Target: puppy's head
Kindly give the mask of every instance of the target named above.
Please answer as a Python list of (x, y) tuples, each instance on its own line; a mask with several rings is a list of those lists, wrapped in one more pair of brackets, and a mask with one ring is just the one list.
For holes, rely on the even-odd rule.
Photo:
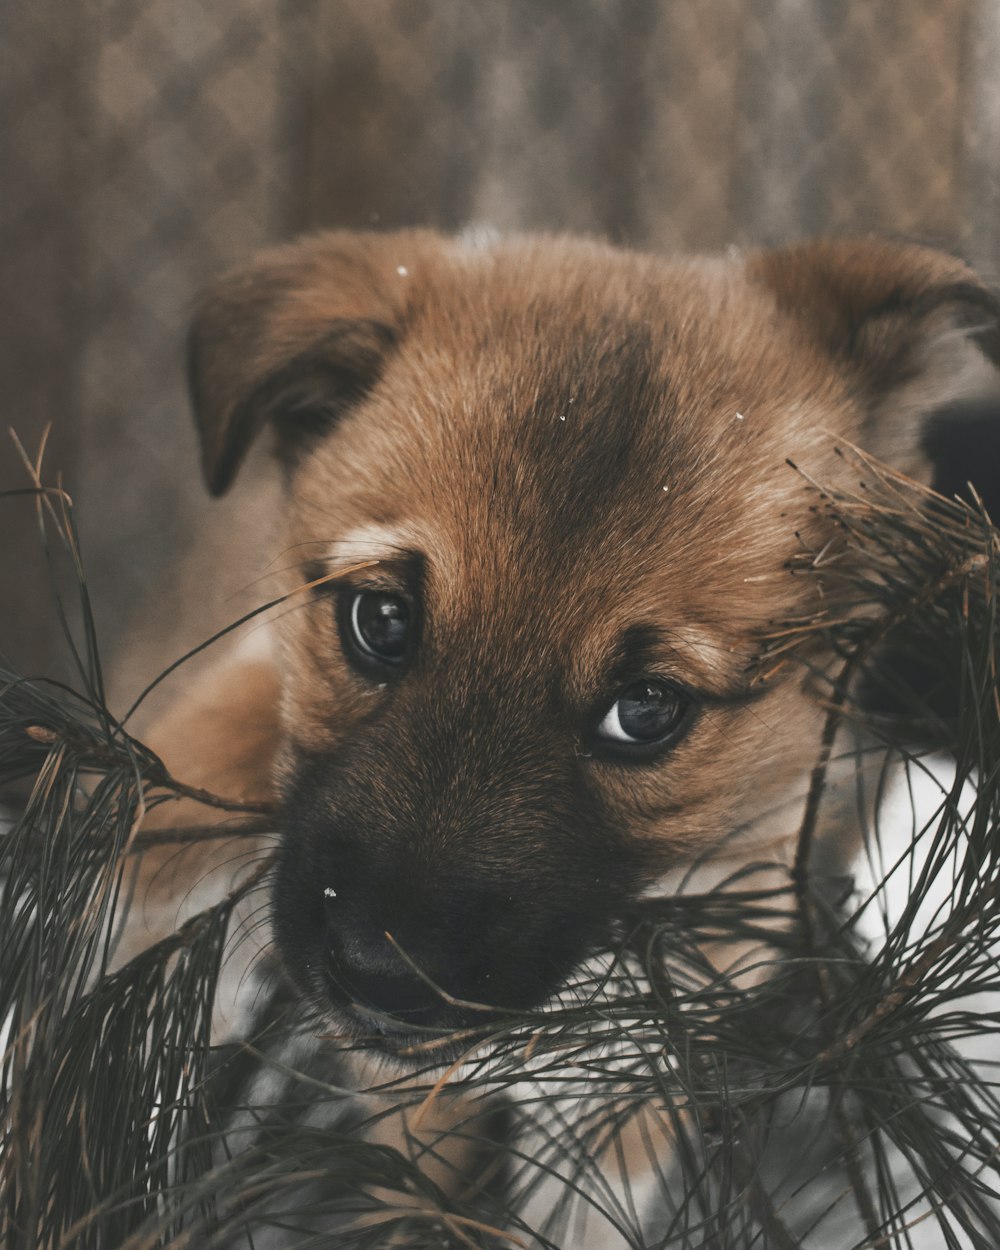
[(397, 1030), (459, 1024), (462, 999), (516, 1009), (542, 1002), (602, 940), (618, 912), (670, 866), (724, 844), (735, 854), (768, 855), (794, 834), (823, 719), (798, 674), (755, 684), (752, 666), (768, 623), (809, 609), (815, 584), (789, 575), (790, 556), (828, 541), (814, 498), (788, 459), (825, 484), (844, 480), (838, 437), (920, 475), (920, 416), (956, 393), (970, 354), (970, 319), (994, 320), (994, 302), (962, 263), (923, 249), (869, 242), (817, 244), (715, 260), (664, 261), (573, 240), (515, 240), (479, 250), (423, 232), (377, 236), (327, 234), (272, 252), (209, 292), (192, 333), (191, 381), (210, 489), (224, 491), (254, 433), (271, 424), (287, 478), (287, 544), (306, 554), (310, 579), (362, 565), (318, 586), (309, 604), (283, 617), (283, 848), (273, 902), (276, 934), (291, 973), (308, 993), (362, 1024), (394, 1016)]

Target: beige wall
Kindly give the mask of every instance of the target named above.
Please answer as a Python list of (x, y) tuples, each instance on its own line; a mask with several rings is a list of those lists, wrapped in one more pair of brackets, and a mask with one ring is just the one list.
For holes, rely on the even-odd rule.
[[(214, 273), (301, 226), (487, 223), (498, 227), (587, 230), (654, 247), (719, 247), (730, 241), (777, 241), (805, 233), (878, 229), (928, 236), (963, 248), (994, 275), (1000, 268), (1000, 11), (991, 0), (726, 0), (685, 4), (660, 0), (506, 0), (297, 0), (267, 6), (244, 0), (149, 0), (128, 4), (11, 0), (0, 12), (1, 309), (4, 416), (34, 439), (45, 420), (55, 421), (49, 469), (62, 468), (78, 503), (91, 584), (107, 653), (118, 662), (120, 691), (267, 591), (254, 582), (275, 554), (266, 534), (275, 491), (266, 461), (258, 456), (230, 499), (210, 504), (201, 491), (182, 383), (182, 335), (193, 292)], [(0, 645), (31, 668), (50, 662), (53, 642), (43, 585), (25, 572), (35, 549), (31, 509), (6, 503), (0, 521), (0, 602), (18, 604), (0, 626)], [(0, 485), (21, 480), (9, 448), (0, 446)], [(201, 620), (189, 614), (192, 598), (207, 605)]]

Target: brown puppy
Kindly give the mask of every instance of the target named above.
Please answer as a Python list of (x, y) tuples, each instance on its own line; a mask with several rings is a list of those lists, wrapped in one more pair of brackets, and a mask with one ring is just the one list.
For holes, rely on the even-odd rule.
[[(476, 247), (421, 231), (387, 235), (325, 234), (274, 250), (208, 292), (191, 333), (191, 385), (210, 489), (224, 492), (256, 433), (271, 426), (288, 485), (283, 545), (304, 556), (288, 586), (375, 562), (316, 585), (309, 603), (279, 621), (277, 657), (251, 698), (233, 698), (223, 774), (213, 776), (204, 708), (178, 712), (161, 747), (171, 764), (171, 738), (202, 761), (193, 782), (231, 789), (243, 763), (245, 794), (270, 790), (282, 809), (281, 855), (272, 898), (273, 933), (291, 981), (341, 1032), (379, 1032), (389, 1052), (407, 1043), (414, 1027), (454, 1028), (466, 1021), (414, 969), (455, 997), (514, 1009), (543, 1003), (608, 936), (621, 909), (679, 865), (713, 858), (720, 876), (748, 858), (788, 862), (824, 717), (798, 670), (756, 682), (753, 665), (769, 623), (811, 610), (816, 582), (789, 576), (788, 559), (833, 540), (796, 465), (822, 484), (850, 484), (836, 441), (853, 442), (915, 476), (927, 476), (920, 449), (923, 415), (962, 392), (976, 351), (974, 321), (995, 321), (997, 305), (963, 263), (929, 250), (872, 241), (826, 242), (714, 259), (665, 260), (571, 239), (517, 239)], [(820, 844), (826, 870), (842, 868), (854, 847), (831, 811)], [(244, 690), (239, 662), (216, 681)]]

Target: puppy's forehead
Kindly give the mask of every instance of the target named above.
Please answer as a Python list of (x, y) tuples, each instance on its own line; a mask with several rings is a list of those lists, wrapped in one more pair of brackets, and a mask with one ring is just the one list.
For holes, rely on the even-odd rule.
[(739, 261), (661, 261), (643, 256), (550, 247), (461, 253), (425, 273), (401, 263), (414, 287), (406, 328), (377, 385), (304, 467), (297, 505), (312, 539), (324, 525), (338, 541), (365, 530), (371, 548), (419, 542), (442, 576), (467, 585), (471, 574), (483, 591), (491, 575), (507, 598), (582, 576), (611, 588), (631, 569), (630, 586), (654, 574), (661, 589), (672, 582), (678, 613), (704, 618), (706, 593), (720, 594), (717, 569), (738, 580), (767, 572), (788, 556), (788, 533), (774, 524), (776, 512), (805, 493), (785, 458), (806, 459), (831, 442), (823, 427), (843, 401), (831, 372), (816, 368), (777, 322), (772, 304), (745, 279)]

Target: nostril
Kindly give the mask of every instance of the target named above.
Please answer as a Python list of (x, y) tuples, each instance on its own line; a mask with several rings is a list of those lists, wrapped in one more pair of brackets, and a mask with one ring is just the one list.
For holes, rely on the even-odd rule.
[[(385, 933), (370, 931), (366, 933), (329, 925), (327, 944), (329, 971), (335, 995), (380, 1013), (403, 1017), (413, 1023), (415, 1017), (428, 1017), (439, 1012), (444, 1005), (441, 995), (415, 969), (421, 966), (418, 959), (408, 963)], [(430, 979), (432, 975), (428, 968), (424, 974)]]
[(431, 986), (415, 977), (394, 975), (387, 973), (363, 971), (353, 967), (345, 976), (346, 985), (353, 993), (353, 999), (361, 1006), (414, 1023), (429, 1021), (431, 1017), (439, 1013), (443, 1005), (442, 999)]

